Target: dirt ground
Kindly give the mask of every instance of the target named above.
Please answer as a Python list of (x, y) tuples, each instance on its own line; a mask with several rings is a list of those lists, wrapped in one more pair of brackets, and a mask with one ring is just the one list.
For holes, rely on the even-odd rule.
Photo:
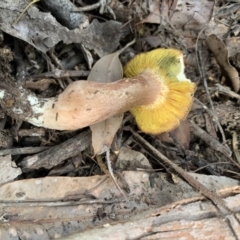
[[(239, 85), (240, 55), (240, 2), (231, 0), (203, 1), (191, 0), (145, 0), (130, 1), (102, 0), (98, 1), (64, 0), (49, 1), (45, 0), (35, 1), (30, 6), (28, 0), (10, 0), (0, 2), (0, 239), (187, 239), (240, 239), (240, 197), (239, 193), (240, 161), (240, 104)], [(112, 82), (124, 78), (123, 68), (127, 62), (139, 53), (145, 53), (158, 48), (175, 48), (183, 52), (186, 77), (197, 85), (191, 109), (186, 119), (181, 121), (177, 127), (171, 131), (153, 135), (140, 131), (133, 117), (128, 111), (101, 122), (88, 127), (77, 129), (54, 130), (34, 123), (41, 120), (42, 109), (48, 98), (54, 98), (63, 92), (69, 84), (78, 80), (90, 80), (103, 83)], [(36, 99), (40, 99), (38, 104), (32, 104)], [(84, 98), (88, 99), (91, 96), (85, 93)], [(106, 109), (111, 99), (102, 108)]]

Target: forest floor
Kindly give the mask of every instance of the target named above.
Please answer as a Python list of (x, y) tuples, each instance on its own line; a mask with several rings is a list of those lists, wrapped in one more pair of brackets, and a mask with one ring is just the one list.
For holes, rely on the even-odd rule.
[[(54, 1), (40, 0), (29, 6), (29, 0), (10, 1), (0, 2), (0, 197), (0, 239), (181, 239), (208, 239), (240, 239), (240, 183), (240, 109), (239, 80), (240, 60), (240, 5), (239, 1), (223, 0), (212, 1), (204, 0), (174, 0), (124, 1), (108, 0), (92, 1), (70, 0)], [(113, 118), (113, 122), (104, 121), (95, 134), (90, 133), (94, 127), (62, 131), (35, 126), (28, 122), (29, 110), (24, 104), (24, 98), (34, 94), (40, 98), (48, 98), (58, 96), (72, 82), (78, 80), (89, 80), (110, 82), (123, 78), (122, 67), (137, 54), (147, 52), (159, 48), (172, 48), (181, 50), (184, 56), (185, 74), (197, 86), (191, 110), (186, 120), (181, 121), (178, 127), (171, 131), (156, 135), (146, 134), (140, 131), (130, 113)]]

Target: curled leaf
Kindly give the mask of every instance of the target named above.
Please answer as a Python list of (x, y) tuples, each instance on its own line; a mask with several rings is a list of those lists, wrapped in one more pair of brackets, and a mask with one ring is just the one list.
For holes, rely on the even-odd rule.
[(229, 62), (228, 55), (228, 51), (222, 40), (218, 38), (215, 34), (212, 34), (207, 37), (206, 41), (209, 48), (212, 52), (223, 73), (227, 79), (231, 84), (232, 87), (235, 92), (238, 92), (240, 87), (239, 79), (239, 75), (237, 71)]

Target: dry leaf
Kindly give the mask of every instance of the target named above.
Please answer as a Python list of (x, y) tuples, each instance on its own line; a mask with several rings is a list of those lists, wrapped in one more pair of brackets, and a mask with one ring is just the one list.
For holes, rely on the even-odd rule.
[[(185, 121), (181, 121), (179, 126), (175, 129), (169, 133), (163, 133), (158, 136), (158, 139), (162, 141), (162, 142), (171, 143), (173, 144), (174, 143), (173, 138), (182, 146), (188, 151), (191, 138), (190, 140), (190, 131), (189, 124), (187, 120), (183, 120)], [(171, 137), (170, 135), (171, 133)]]
[(121, 147), (116, 164), (117, 169), (124, 170), (135, 170), (138, 168), (148, 169), (152, 169), (152, 167), (147, 158), (141, 153), (137, 151), (135, 151), (125, 147)]
[(108, 83), (121, 79), (123, 75), (123, 72), (121, 63), (119, 59), (119, 55), (121, 52), (122, 51), (118, 51), (116, 52), (103, 57), (98, 61), (95, 64), (90, 73), (88, 77), (88, 80), (98, 82), (104, 83)]
[(227, 36), (230, 37), (229, 31), (230, 33), (231, 31), (231, 36), (233, 33), (236, 37), (237, 36), (239, 32), (239, 25), (234, 23), (233, 19), (237, 19), (238, 17), (238, 13), (240, 5), (239, 3), (236, 3), (230, 4), (230, 1), (229, 4), (218, 5), (218, 4), (215, 5), (212, 14), (212, 19), (209, 23), (204, 32), (207, 36), (213, 34), (214, 34), (220, 38)]
[(213, 34), (214, 34), (219, 37), (223, 37), (229, 30), (229, 27), (222, 23), (218, 21), (210, 21), (206, 28), (204, 32), (206, 36)]
[(174, 13), (171, 20), (171, 24), (173, 25), (175, 29), (180, 29), (197, 31), (202, 29), (209, 21), (211, 17), (214, 4), (214, 1), (202, 0), (201, 1), (197, 0), (178, 0), (178, 2)]
[(149, 6), (150, 14), (141, 22), (146, 23), (155, 23), (160, 24), (161, 22), (161, 16), (160, 11), (159, 7), (160, 9), (160, 4), (158, 0), (152, 0), (151, 2), (150, 0)]
[(0, 157), (0, 185), (4, 183), (6, 183), (12, 181), (23, 172), (21, 171), (12, 160), (10, 155), (7, 155), (3, 157)]
[(178, 142), (182, 146), (187, 150), (189, 149), (190, 141), (191, 140), (190, 133), (189, 122), (186, 120), (182, 121), (181, 121), (179, 126), (171, 132), (172, 137), (174, 137)]
[[(233, 4), (222, 6), (217, 12), (214, 16), (215, 19), (227, 18), (225, 17), (230, 16), (234, 13), (237, 12), (240, 8), (240, 3), (233, 3)], [(233, 0), (232, 2), (234, 2)]]
[(232, 38), (227, 38), (226, 41), (226, 46), (228, 50), (228, 57), (229, 57), (233, 56), (239, 52), (240, 52), (240, 37), (230, 37)]
[[(94, 154), (101, 154), (107, 150), (111, 146), (113, 139), (121, 124), (123, 116), (123, 114), (120, 114), (104, 121), (95, 124), (90, 126), (92, 133), (92, 143), (94, 150)], [(95, 64), (91, 71), (89, 75), (88, 80), (105, 83), (113, 82), (122, 78), (123, 76), (122, 66), (118, 57), (121, 51), (116, 52), (111, 54), (103, 57)]]
[(103, 56), (115, 50), (119, 44), (121, 24), (111, 20), (100, 24), (97, 20), (93, 20), (91, 24), (84, 29), (77, 28), (73, 30), (71, 30), (61, 25), (50, 13), (42, 12), (35, 6), (33, 4), (13, 28), (12, 25), (16, 18), (23, 10), (29, 2), (28, 0), (17, 0), (15, 1), (0, 1), (0, 29), (10, 35), (27, 42), (39, 50), (45, 53), (51, 48), (53, 48), (58, 42), (62, 41), (66, 44), (75, 43), (81, 43), (89, 49), (94, 49), (99, 56)]
[(228, 51), (221, 39), (219, 39), (216, 35), (212, 34), (207, 37), (206, 41), (209, 48), (212, 52), (217, 61), (220, 66), (223, 73), (227, 79), (231, 84), (234, 91), (237, 92), (239, 91), (240, 84), (239, 83), (239, 75), (237, 71), (229, 62), (228, 55)]
[(107, 149), (109, 149), (112, 143), (114, 137), (120, 126), (122, 122), (123, 117), (123, 113), (119, 115), (115, 116), (106, 120), (95, 124), (90, 126), (92, 133), (92, 144), (94, 151), (95, 154), (101, 154), (107, 151)]

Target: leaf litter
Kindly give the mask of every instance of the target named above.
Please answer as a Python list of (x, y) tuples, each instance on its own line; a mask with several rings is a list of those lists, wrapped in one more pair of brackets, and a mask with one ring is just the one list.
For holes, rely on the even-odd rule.
[[(160, 47), (181, 49), (185, 55), (186, 75), (198, 84), (198, 90), (195, 96), (202, 104), (194, 104), (187, 120), (172, 132), (156, 136), (143, 135), (145, 140), (137, 138), (134, 130), (129, 131), (129, 126), (135, 126), (132, 117), (126, 113), (124, 118), (116, 116), (101, 123), (93, 133), (83, 130), (62, 132), (45, 129), (45, 135), (33, 135), (34, 131), (26, 131), (27, 135), (21, 135), (19, 131), (28, 130), (32, 127), (6, 115), (4, 109), (0, 111), (1, 121), (1, 129), (9, 133), (8, 144), (1, 144), (2, 151), (8, 150), (9, 155), (3, 156), (1, 171), (7, 175), (2, 174), (0, 189), (1, 204), (1, 234), (8, 237), (13, 233), (24, 240), (27, 232), (34, 239), (40, 236), (44, 239), (64, 237), (75, 232), (82, 231), (83, 236), (91, 233), (87, 229), (107, 223), (114, 224), (119, 220), (127, 222), (132, 216), (144, 211), (142, 217), (147, 227), (154, 227), (147, 220), (147, 209), (164, 206), (171, 213), (170, 203), (178, 201), (201, 201), (203, 195), (211, 200), (217, 207), (220, 214), (235, 210), (221, 201), (223, 197), (239, 194), (239, 133), (239, 79), (238, 72), (240, 68), (238, 57), (239, 47), (239, 3), (230, 0), (226, 6), (219, 1), (150, 1), (150, 5), (144, 2), (100, 1), (98, 7), (88, 12), (79, 12), (78, 9), (91, 7), (84, 1), (78, 4), (68, 1), (64, 12), (59, 0), (47, 6), (47, 1), (41, 1), (30, 7), (15, 26), (11, 26), (29, 2), (25, 0), (18, 1), (2, 1), (0, 13), (0, 79), (10, 86), (15, 85), (16, 79), (24, 68), (23, 78), (28, 75), (40, 76), (49, 72), (65, 71), (66, 60), (72, 66), (64, 77), (58, 78), (57, 74), (47, 80), (40, 77), (40, 82), (32, 80), (25, 85), (44, 97), (55, 97), (66, 85), (82, 77), (76, 77), (75, 72), (87, 73), (91, 69), (88, 80), (111, 82), (122, 78), (122, 68), (121, 63), (125, 63), (136, 54)], [(101, 173), (95, 159), (96, 154), (104, 160), (103, 152), (110, 151), (111, 166), (121, 188), (125, 185), (129, 188), (126, 192), (129, 201), (124, 200), (121, 194), (111, 180)], [(196, 60), (197, 51), (201, 51), (204, 72), (207, 77), (207, 92), (204, 87)], [(136, 43), (122, 51), (120, 46), (124, 45), (136, 36)], [(187, 172), (180, 171), (174, 164), (187, 170), (194, 179), (188, 177)], [(180, 179), (174, 182), (176, 172), (187, 181)], [(63, 176), (50, 176), (50, 172), (63, 173)], [(64, 228), (55, 222), (67, 223), (69, 228)], [(203, 47), (199, 49), (195, 47), (200, 41)], [(154, 155), (155, 149), (164, 155)], [(72, 14), (76, 22), (67, 18)], [(36, 223), (22, 225), (29, 220)], [(146, 147), (149, 141), (154, 149)], [(96, 64), (89, 70), (92, 60)], [(201, 187), (202, 183), (212, 194)], [(5, 138), (1, 137), (0, 142), (5, 143)], [(131, 233), (136, 238), (136, 233), (133, 229)], [(220, 135), (219, 123), (223, 131)], [(209, 98), (213, 102), (212, 107), (209, 103)], [(79, 221), (85, 221), (84, 227)], [(173, 164), (167, 163), (169, 158)], [(29, 52), (29, 45), (33, 46)], [(196, 192), (194, 188), (203, 194)]]

